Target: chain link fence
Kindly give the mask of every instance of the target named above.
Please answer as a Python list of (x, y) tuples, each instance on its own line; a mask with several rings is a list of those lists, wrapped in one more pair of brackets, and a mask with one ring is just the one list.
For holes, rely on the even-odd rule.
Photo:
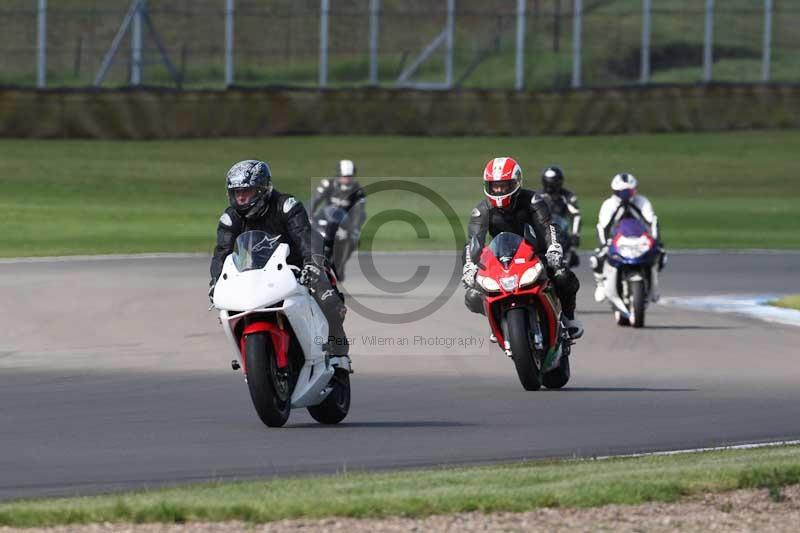
[(335, 87), (377, 86), (390, 87), (556, 90), (574, 87), (602, 87), (654, 83), (800, 81), (800, 2), (793, 0), (366, 0), (3, 0), (0, 4), (0, 85), (69, 87), (137, 85), (219, 89), (227, 85), (246, 86)]

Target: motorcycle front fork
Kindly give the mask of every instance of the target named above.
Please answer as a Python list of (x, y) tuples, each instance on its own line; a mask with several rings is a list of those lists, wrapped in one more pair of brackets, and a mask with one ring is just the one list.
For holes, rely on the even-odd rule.
[[(543, 335), (537, 314), (535, 309), (529, 309), (528, 317), (529, 317), (531, 336), (534, 348), (538, 351), (544, 350), (544, 340)], [(503, 333), (504, 343), (504, 350), (508, 356), (512, 355), (510, 348), (508, 329), (507, 323), (504, 319), (501, 323), (501, 328)]]
[(535, 312), (531, 312), (529, 315), (529, 320), (531, 325), (531, 329), (532, 337), (534, 344), (534, 348), (538, 351), (544, 350), (544, 341), (540, 323), (539, 322), (538, 314)]

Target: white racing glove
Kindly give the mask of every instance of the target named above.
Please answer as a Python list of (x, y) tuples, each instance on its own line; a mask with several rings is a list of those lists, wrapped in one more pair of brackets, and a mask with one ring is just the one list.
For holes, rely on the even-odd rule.
[(476, 284), (476, 277), (478, 270), (477, 264), (469, 262), (464, 265), (463, 269), (462, 278), (462, 282), (466, 288), (474, 288)]
[(563, 258), (563, 253), (562, 246), (558, 243), (554, 243), (550, 245), (545, 254), (548, 266), (553, 269), (557, 270), (562, 268)]

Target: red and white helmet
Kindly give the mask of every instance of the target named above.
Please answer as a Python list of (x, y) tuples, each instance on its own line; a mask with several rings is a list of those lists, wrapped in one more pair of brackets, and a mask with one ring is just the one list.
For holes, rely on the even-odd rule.
[(521, 188), (522, 182), (522, 171), (520, 166), (513, 158), (507, 157), (501, 157), (490, 160), (486, 165), (483, 178), (484, 182), (484, 192), (492, 207), (501, 208), (508, 208), (513, 202), (514, 198)]

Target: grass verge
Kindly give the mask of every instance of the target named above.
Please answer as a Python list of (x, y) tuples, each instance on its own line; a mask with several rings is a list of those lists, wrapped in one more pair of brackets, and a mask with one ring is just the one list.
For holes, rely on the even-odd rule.
[[(609, 193), (610, 178), (619, 171), (631, 171), (640, 179), (639, 191), (651, 199), (660, 218), (665, 242), (669, 248), (800, 248), (800, 157), (800, 130), (744, 133), (566, 137), (460, 137), (440, 138), (381, 136), (290, 137), (153, 141), (16, 140), (0, 139), (0, 226), (0, 257), (109, 253), (212, 251), (217, 221), (226, 204), (223, 179), (228, 168), (240, 159), (263, 158), (271, 163), (276, 187), (306, 201), (320, 178), (331, 173), (338, 158), (354, 158), (360, 175), (410, 179), (439, 194), (454, 211), (445, 215), (430, 200), (430, 195), (394, 190), (371, 194), (367, 204), (368, 215), (375, 223), (365, 228), (363, 236), (373, 236), (376, 250), (454, 249), (461, 244), (451, 231), (451, 223), (463, 228), (475, 203), (482, 198), (481, 174), (486, 161), (497, 155), (513, 155), (524, 168), (526, 188), (540, 186), (539, 171), (548, 164), (561, 164), (567, 175), (567, 186), (579, 195), (584, 215), (583, 246), (592, 248), (596, 239), (594, 226), (600, 204)], [(399, 207), (418, 216), (428, 230), (417, 233), (407, 218), (378, 224)], [(363, 178), (365, 184), (381, 180)]]
[(770, 305), (783, 308), (798, 310), (800, 310), (800, 295), (791, 295), (776, 301), (770, 302)]
[(499, 466), (437, 469), (383, 473), (358, 473), (319, 477), (278, 479), (262, 482), (240, 482), (209, 484), (145, 492), (66, 499), (23, 501), (0, 504), (0, 525), (27, 527), (100, 522), (170, 522), (239, 520), (258, 523), (291, 518), (418, 516), (462, 512), (520, 512), (542, 507), (586, 507), (610, 504), (636, 504), (655, 501), (671, 502), (692, 494), (748, 488), (764, 488), (779, 496), (781, 486), (800, 483), (800, 446), (597, 461), (590, 460), (524, 463)]

